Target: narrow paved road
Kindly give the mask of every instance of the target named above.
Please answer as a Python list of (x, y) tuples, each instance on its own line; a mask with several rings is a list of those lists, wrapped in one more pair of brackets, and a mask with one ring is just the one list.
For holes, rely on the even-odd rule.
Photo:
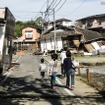
[(96, 96), (92, 93), (93, 95), (89, 95), (82, 97), (84, 96), (78, 95), (76, 93), (80, 94), (78, 93), (80, 92), (81, 94), (81, 91), (77, 89), (73, 92), (65, 88), (65, 83), (64, 85), (65, 79), (62, 79), (58, 78), (57, 81), (57, 88), (56, 90), (52, 90), (50, 87), (50, 77), (46, 76), (44, 83), (41, 83), (40, 78), (40, 74), (38, 69), (39, 65), (40, 57), (38, 57), (31, 55), (25, 55), (20, 57), (17, 59), (17, 63), (21, 64), (12, 68), (13, 72), (9, 75), (7, 80), (6, 80), (2, 86), (4, 87), (5, 94), (4, 94), (1, 92), (3, 95), (0, 95), (0, 105), (82, 105), (80, 104), (85, 105), (104, 105), (105, 103), (105, 101), (99, 96), (98, 95)]

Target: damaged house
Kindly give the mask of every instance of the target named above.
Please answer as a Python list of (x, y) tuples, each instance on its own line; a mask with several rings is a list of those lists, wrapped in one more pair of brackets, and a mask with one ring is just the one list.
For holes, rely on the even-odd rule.
[[(81, 48), (82, 51), (81, 47), (82, 49), (83, 47), (84, 52), (86, 52), (90, 53), (90, 55), (93, 55), (99, 53), (105, 53), (105, 37), (101, 37), (103, 36), (99, 33), (98, 32), (85, 29), (76, 28), (77, 31), (81, 32), (82, 36), (82, 38), (80, 38), (84, 41), (82, 41), (80, 46), (79, 47), (79, 52)], [(83, 53), (85, 54), (87, 53)]]
[(90, 16), (76, 20), (78, 26), (82, 28), (82, 29), (86, 29), (96, 31), (100, 33), (104, 36), (105, 36), (105, 14), (100, 14), (96, 15)]
[[(85, 29), (81, 29), (73, 26), (67, 27), (60, 25), (56, 25), (56, 49), (59, 51), (65, 47), (67, 47), (72, 51), (70, 52), (76, 53), (85, 52), (92, 53), (92, 51), (102, 49), (104, 49), (105, 44), (103, 43), (105, 42), (103, 37), (97, 32)], [(53, 27), (41, 35), (40, 40), (40, 44), (41, 50), (42, 52), (46, 50), (49, 51), (54, 50), (54, 27)], [(103, 46), (100, 46), (101, 45)]]
[(105, 14), (99, 14), (97, 15), (90, 16), (83, 18), (82, 18), (78, 20), (76, 20), (78, 26), (82, 28), (82, 29), (86, 29), (98, 32), (104, 37), (100, 38), (96, 37), (97, 38), (92, 38), (91, 40), (86, 42), (85, 45), (86, 43), (86, 47), (89, 52), (94, 51), (92, 52), (97, 53), (98, 50), (98, 53), (105, 53)]

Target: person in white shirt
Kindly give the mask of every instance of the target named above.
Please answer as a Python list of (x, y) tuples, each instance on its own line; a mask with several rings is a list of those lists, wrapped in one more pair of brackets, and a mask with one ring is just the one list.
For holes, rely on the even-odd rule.
[(58, 61), (57, 62), (58, 55), (54, 53), (54, 54), (51, 55), (52, 60), (49, 62), (50, 68), (52, 73), (51, 76), (51, 88), (54, 89), (55, 89), (56, 79), (56, 78), (58, 71), (57, 69)]
[(65, 76), (65, 72), (64, 67), (64, 60), (66, 57), (66, 55), (67, 47), (64, 47), (64, 48), (60, 55), (61, 63), (61, 72), (62, 76), (66, 77)]
[(39, 66), (39, 69), (41, 77), (41, 81), (43, 81), (45, 76), (45, 73), (47, 68), (45, 62), (44, 64), (44, 59), (42, 57), (41, 62)]

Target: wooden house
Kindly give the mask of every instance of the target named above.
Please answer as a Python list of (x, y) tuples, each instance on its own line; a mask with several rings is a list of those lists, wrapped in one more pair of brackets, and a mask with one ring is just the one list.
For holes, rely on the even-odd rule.
[[(85, 43), (94, 40), (92, 39), (97, 39), (102, 37), (100, 33), (93, 31), (85, 29), (78, 28), (73, 26), (69, 27), (67, 27), (60, 25), (56, 25), (56, 48), (58, 51), (62, 49), (62, 48), (66, 46), (67, 47), (70, 49), (72, 49), (71, 51), (79, 52), (80, 51), (85, 51), (90, 52), (92, 51), (87, 48), (88, 45), (84, 45), (88, 43)], [(41, 51), (43, 52), (45, 49), (49, 51), (50, 50), (54, 50), (54, 27), (52, 27), (52, 28), (44, 33), (40, 38)]]
[(27, 26), (23, 28), (22, 29), (22, 33), (21, 37), (17, 37), (17, 38), (18, 39), (14, 40), (14, 44), (17, 46), (17, 50), (24, 50), (24, 49), (28, 50), (29, 49), (34, 50), (39, 48), (39, 44), (40, 32), (38, 32), (38, 31), (35, 27), (31, 26)]

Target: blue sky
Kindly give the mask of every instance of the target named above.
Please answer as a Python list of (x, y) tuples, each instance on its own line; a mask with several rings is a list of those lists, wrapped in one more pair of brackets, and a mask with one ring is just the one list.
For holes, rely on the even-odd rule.
[[(105, 14), (105, 0), (67, 0), (61, 9), (57, 12), (56, 13), (56, 19), (61, 18), (66, 18), (71, 20), (74, 21), (81, 18), (98, 14)], [(0, 0), (0, 7), (8, 7), (16, 19), (16, 20), (25, 21), (32, 20), (36, 18), (36, 16), (40, 16), (42, 15), (37, 13), (40, 11), (44, 12), (46, 8), (46, 5), (43, 4), (45, 4), (47, 0)], [(62, 0), (62, 1), (59, 6), (65, 1), (66, 0)], [(50, 20), (52, 20), (52, 16), (50, 16)], [(43, 9), (41, 10), (41, 9), (43, 5)], [(56, 7), (56, 9), (55, 12), (57, 9)]]

